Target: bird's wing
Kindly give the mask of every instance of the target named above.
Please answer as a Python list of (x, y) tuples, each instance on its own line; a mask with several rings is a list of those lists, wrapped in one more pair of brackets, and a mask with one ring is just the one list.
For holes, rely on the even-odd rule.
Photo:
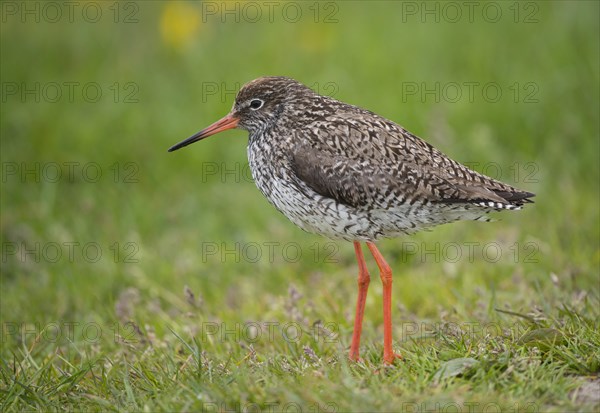
[(363, 117), (344, 117), (343, 121), (327, 119), (321, 124), (315, 124), (297, 133), (292, 155), (292, 169), (299, 179), (320, 195), (332, 198), (341, 203), (355, 207), (387, 207), (399, 202), (468, 203), (500, 209), (515, 207), (529, 201), (533, 194), (519, 190), (471, 170), (452, 160), (430, 145), (394, 123), (369, 112), (369, 122)]

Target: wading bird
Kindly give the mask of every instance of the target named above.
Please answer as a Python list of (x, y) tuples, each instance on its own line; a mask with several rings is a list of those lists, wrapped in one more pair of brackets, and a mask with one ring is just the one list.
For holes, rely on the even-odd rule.
[(170, 152), (225, 130), (237, 128), (249, 131), (248, 155), (249, 165), (256, 185), (272, 205), (303, 230), (329, 237), (353, 242), (358, 265), (358, 294), (354, 327), (349, 357), (358, 361), (363, 314), (370, 278), (360, 243), (365, 242), (378, 266), (383, 286), (384, 343), (384, 363), (390, 364), (399, 356), (393, 352), (391, 315), (392, 271), (375, 245), (378, 239), (397, 237), (441, 224), (462, 220), (488, 220), (487, 213), (494, 211), (520, 209), (534, 194), (520, 190), (471, 170), (448, 157), (427, 143), (395, 123), (367, 110), (320, 95), (297, 81), (284, 77), (262, 77), (248, 83), (238, 92), (232, 110), (225, 117), (171, 148)]

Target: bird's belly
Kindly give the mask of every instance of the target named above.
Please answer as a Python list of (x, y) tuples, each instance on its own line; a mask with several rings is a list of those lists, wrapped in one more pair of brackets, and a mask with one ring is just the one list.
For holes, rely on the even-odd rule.
[(300, 188), (287, 176), (280, 176), (278, 171), (265, 169), (263, 164), (256, 164), (250, 156), (250, 167), (255, 182), (258, 188), (272, 205), (296, 225), (307, 232), (319, 234), (332, 239), (359, 240), (371, 240), (366, 231), (371, 227), (365, 214), (358, 214), (352, 209), (337, 203), (331, 199), (321, 196), (307, 187)]
[(285, 186), (282, 182), (274, 180), (271, 192), (265, 195), (272, 204), (291, 221), (299, 227), (307, 232), (319, 234), (332, 239), (357, 240), (374, 240), (373, 233), (373, 224), (369, 219), (368, 214), (359, 212), (354, 209), (338, 203), (331, 199), (315, 194), (307, 194)]
[(349, 241), (373, 241), (383, 238), (395, 237), (415, 231), (410, 220), (398, 210), (396, 214), (390, 211), (354, 208), (318, 194), (311, 189), (287, 177), (281, 178), (274, 173), (270, 174), (263, 173), (253, 170), (254, 178), (257, 186), (270, 203), (296, 225), (307, 232), (314, 233), (333, 239), (341, 239)]

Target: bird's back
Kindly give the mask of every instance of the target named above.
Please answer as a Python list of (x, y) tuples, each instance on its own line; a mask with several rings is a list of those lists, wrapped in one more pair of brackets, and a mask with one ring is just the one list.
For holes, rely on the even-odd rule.
[[(513, 187), (476, 172), (451, 159), (435, 148), (395, 123), (371, 112), (330, 98), (312, 94), (309, 110), (297, 115), (293, 124), (283, 123), (250, 142), (249, 151), (251, 166), (257, 175), (262, 168), (262, 178), (257, 180), (257, 184), (270, 201), (292, 221), (307, 231), (320, 233), (333, 238), (368, 240), (396, 236), (436, 225), (459, 220), (485, 220), (487, 213), (497, 210), (518, 209), (534, 195)], [(251, 159), (257, 156), (263, 158), (257, 162)]]

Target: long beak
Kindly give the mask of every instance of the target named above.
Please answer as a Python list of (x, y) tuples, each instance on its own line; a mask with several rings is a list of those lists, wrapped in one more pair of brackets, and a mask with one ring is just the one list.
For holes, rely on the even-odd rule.
[(228, 115), (192, 136), (168, 149), (168, 152), (172, 152), (186, 146), (210, 136), (223, 131), (230, 129), (236, 128), (240, 120), (230, 114)]

